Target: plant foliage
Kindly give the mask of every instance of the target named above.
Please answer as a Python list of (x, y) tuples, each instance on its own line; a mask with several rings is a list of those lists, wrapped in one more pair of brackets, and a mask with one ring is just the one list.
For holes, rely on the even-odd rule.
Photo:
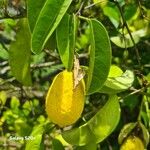
[[(119, 150), (125, 141), (131, 137), (135, 137), (144, 145), (145, 149), (150, 149), (149, 139), (150, 127), (150, 63), (149, 59), (150, 35), (150, 2), (138, 0), (110, 0), (47, 0), (1, 0), (0, 3), (0, 149), (11, 149), (12, 147), (16, 149), (37, 150), (51, 149), (56, 150), (72, 149), (77, 150), (94, 150), (99, 149), (106, 150), (108, 149)], [(85, 82), (85, 104), (83, 112), (79, 120), (68, 127), (62, 129), (49, 120), (45, 110), (45, 96), (55, 76), (62, 70), (66, 70), (73, 73), (74, 89), (83, 78)], [(62, 93), (57, 91), (56, 94)]]

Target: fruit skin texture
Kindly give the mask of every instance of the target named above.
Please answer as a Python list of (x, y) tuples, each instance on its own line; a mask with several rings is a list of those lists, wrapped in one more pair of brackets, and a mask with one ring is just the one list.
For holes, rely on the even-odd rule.
[(74, 90), (74, 85), (73, 81), (74, 81), (73, 77), (73, 73), (66, 70), (61, 72), (54, 78), (54, 79), (50, 87), (46, 97), (46, 111), (50, 120), (54, 123), (62, 127), (73, 124), (74, 123), (78, 120), (83, 110), (84, 105), (85, 89), (84, 82), (85, 81), (81, 80)]
[(129, 136), (127, 139), (122, 145), (120, 149), (121, 150), (144, 150), (144, 146), (140, 138), (139, 138), (135, 136)]

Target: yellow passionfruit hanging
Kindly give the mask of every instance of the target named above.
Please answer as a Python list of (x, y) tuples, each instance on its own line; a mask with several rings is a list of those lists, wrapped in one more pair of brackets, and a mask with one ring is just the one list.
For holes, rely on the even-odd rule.
[(84, 104), (85, 88), (83, 79), (80, 81), (78, 85), (74, 88), (74, 82), (73, 73), (66, 70), (65, 70), (56, 75), (48, 91), (46, 98), (46, 111), (50, 120), (54, 123), (62, 127), (73, 124), (74, 123), (78, 120), (83, 110)]
[(144, 146), (142, 141), (139, 137), (133, 136), (129, 136), (122, 145), (120, 149), (121, 150), (144, 150)]

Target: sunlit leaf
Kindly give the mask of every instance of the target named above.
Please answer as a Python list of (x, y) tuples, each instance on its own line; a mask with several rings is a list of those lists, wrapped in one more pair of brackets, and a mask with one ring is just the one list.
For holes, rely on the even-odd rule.
[(76, 18), (73, 14), (73, 16), (71, 16), (67, 14), (66, 14), (61, 21), (59, 25), (56, 30), (57, 43), (59, 53), (62, 61), (64, 65), (68, 70), (69, 72), (72, 69), (73, 65), (74, 52), (75, 46), (75, 42), (76, 26)]
[(12, 97), (11, 102), (10, 100), (10, 105), (11, 109), (16, 109), (20, 106), (20, 102), (19, 99), (15, 98), (17, 97)]
[(87, 85), (87, 93), (90, 94), (98, 91), (103, 85), (107, 78), (109, 72), (111, 61), (111, 48), (109, 38), (106, 30), (104, 26), (99, 22), (97, 20), (91, 19), (89, 22), (91, 32), (90, 36), (91, 38), (90, 42), (91, 42), (90, 54), (90, 58), (88, 74)]
[(143, 136), (145, 146), (149, 146), (148, 145), (150, 141), (150, 135), (148, 129), (141, 123), (140, 122), (140, 126), (142, 130), (142, 135), (143, 133), (142, 138)]
[[(110, 70), (110, 74), (107, 79), (104, 85), (100, 90), (99, 92), (104, 93), (112, 94), (113, 93), (118, 93), (122, 91), (127, 90), (133, 83), (134, 79), (134, 75), (132, 71), (128, 70), (127, 69), (125, 73), (121, 73), (120, 71), (121, 74), (120, 75), (118, 74), (117, 76), (117, 70), (115, 68), (111, 68)], [(119, 73), (119, 69), (118, 72)]]
[(113, 132), (113, 131), (116, 127), (119, 121), (120, 117), (120, 108), (118, 98), (116, 95), (110, 95), (110, 96), (107, 103), (104, 106), (104, 107), (99, 110), (96, 114), (96, 115), (91, 118), (88, 122), (77, 128), (67, 131), (62, 134), (63, 138), (70, 144), (82, 146), (88, 144), (89, 142), (93, 142), (98, 143), (102, 141)]
[[(129, 34), (125, 34), (124, 37), (121, 35), (115, 36), (110, 38), (112, 42), (118, 46), (118, 47), (125, 48), (133, 47), (134, 45)], [(130, 33), (132, 34), (135, 44), (137, 44), (139, 42), (141, 37), (144, 37), (147, 33), (147, 29), (145, 28), (138, 30)]]
[(115, 65), (111, 65), (109, 72), (108, 77), (117, 77), (122, 75), (123, 74), (123, 70), (122, 72), (121, 68), (119, 68), (119, 67)]
[(118, 143), (121, 144), (122, 144), (125, 139), (129, 136), (135, 127), (136, 127), (137, 123), (129, 123), (123, 126), (125, 127), (122, 128), (118, 137)]
[(66, 142), (63, 138), (61, 134), (57, 134), (59, 135), (55, 135), (55, 139), (59, 140), (63, 145), (64, 146), (70, 146), (69, 143)]
[(32, 132), (30, 136), (31, 139), (32, 137), (32, 140), (27, 140), (25, 150), (32, 150), (30, 149), (35, 150), (42, 150), (41, 143), (44, 130), (44, 128), (43, 124), (39, 125), (38, 125), (34, 127)]
[(104, 14), (109, 17), (110, 20), (116, 28), (119, 26), (120, 20), (120, 13), (118, 7), (117, 9), (117, 5), (116, 7), (114, 3), (107, 3), (109, 4), (104, 7), (103, 8)]
[(46, 1), (39, 15), (35, 26), (33, 31), (32, 40), (32, 51), (35, 53), (40, 53), (46, 43), (60, 22), (65, 13), (70, 5), (72, 1), (70, 0), (63, 0), (65, 1), (59, 0), (56, 1), (52, 0), (46, 0)]

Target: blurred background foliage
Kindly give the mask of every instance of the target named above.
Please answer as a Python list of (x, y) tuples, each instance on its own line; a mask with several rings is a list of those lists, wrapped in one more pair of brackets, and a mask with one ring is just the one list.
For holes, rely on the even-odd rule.
[[(112, 49), (112, 63), (118, 66), (124, 71), (128, 69), (134, 70), (135, 76), (135, 80), (133, 85), (131, 88), (124, 92), (119, 93), (121, 108), (121, 118), (118, 126), (112, 134), (98, 146), (98, 150), (101, 146), (101, 150), (119, 150), (119, 145), (116, 139), (117, 139), (121, 129), (126, 124), (130, 122), (136, 122), (139, 115), (140, 114), (143, 123), (150, 133), (150, 85), (149, 87), (150, 79), (150, 0), (87, 0), (73, 0), (70, 8), (68, 12), (91, 18), (96, 18), (101, 21), (107, 30), (111, 41)], [(26, 87), (20, 84), (12, 75), (9, 65), (9, 49), (11, 42), (15, 40), (16, 31), (18, 26), (17, 23), (20, 18), (26, 17), (26, 0), (0, 0), (0, 149), (25, 149), (25, 142), (20, 140), (14, 141), (7, 140), (11, 135), (16, 136), (23, 136), (30, 135), (34, 127), (35, 127), (48, 121), (45, 112), (45, 95), (55, 75), (59, 72), (64, 69), (57, 51), (56, 46), (55, 35), (45, 48), (43, 52), (38, 55), (31, 54), (31, 67), (32, 81), (33, 83), (31, 87)], [(78, 29), (78, 35), (76, 45), (76, 51), (79, 56), (81, 65), (87, 65), (88, 61), (88, 48), (90, 39), (89, 34), (89, 28), (86, 22), (80, 19), (80, 26)], [(68, 148), (65, 149), (72, 149), (72, 146), (64, 142), (60, 136), (57, 135), (62, 131), (51, 123), (44, 132), (43, 137), (44, 144), (42, 149), (55, 149), (55, 145), (59, 145), (62, 150), (62, 144)], [(86, 98), (85, 108), (83, 114), (83, 119), (87, 120), (100, 108), (104, 105), (107, 99), (107, 95), (99, 93), (96, 93)], [(80, 120), (73, 126), (78, 126), (82, 120)], [(58, 138), (51, 142), (54, 137)], [(79, 148), (73, 147), (75, 149), (82, 149), (82, 147)], [(150, 145), (146, 148), (150, 150)], [(24, 38), (23, 36), (19, 38)]]

